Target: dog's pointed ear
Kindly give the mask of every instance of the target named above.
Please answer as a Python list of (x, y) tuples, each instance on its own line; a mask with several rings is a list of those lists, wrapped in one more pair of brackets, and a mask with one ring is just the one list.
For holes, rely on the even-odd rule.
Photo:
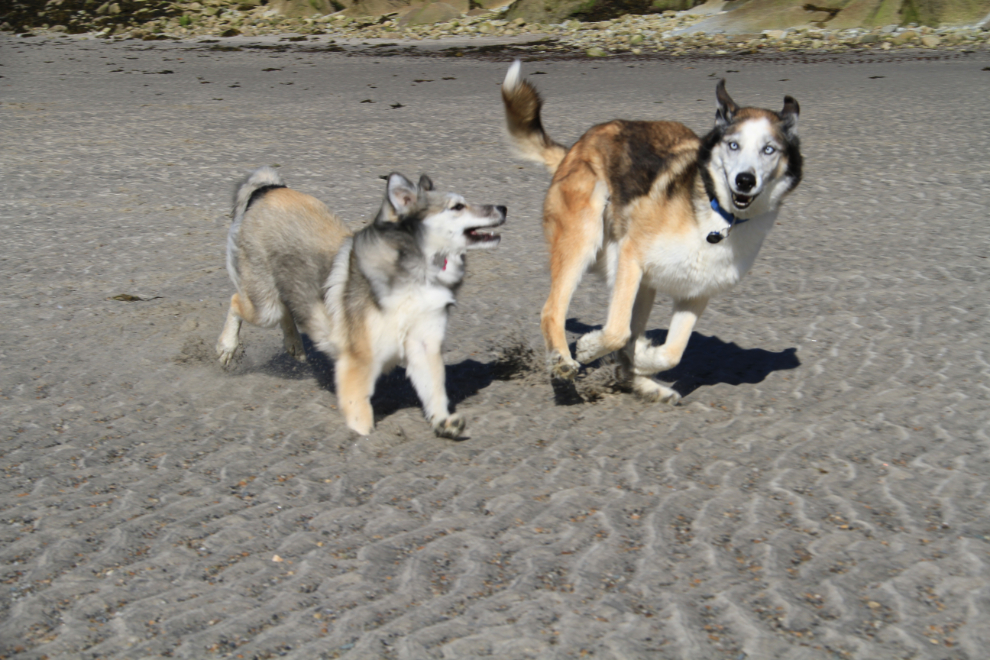
[(426, 174), (422, 174), (419, 180), (418, 185), (421, 190), (426, 191), (434, 191), (434, 185), (432, 181)]
[(718, 106), (716, 116), (716, 127), (723, 127), (731, 121), (739, 108), (726, 91), (725, 86), (725, 79), (720, 79), (716, 89), (716, 96)]
[(797, 134), (797, 128), (800, 109), (798, 102), (792, 96), (785, 96), (783, 110), (779, 113), (785, 133), (789, 136), (793, 136)]
[(394, 210), (397, 216), (401, 217), (411, 211), (417, 201), (419, 192), (418, 187), (400, 173), (391, 173), (388, 178), (387, 189), (387, 198), (389, 203)]

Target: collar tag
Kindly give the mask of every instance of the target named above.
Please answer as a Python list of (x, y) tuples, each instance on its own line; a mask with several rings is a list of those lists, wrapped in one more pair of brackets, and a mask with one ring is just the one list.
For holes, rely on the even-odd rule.
[(710, 232), (706, 238), (707, 242), (711, 244), (716, 244), (728, 237), (735, 225), (747, 222), (749, 218), (739, 219), (734, 215), (722, 208), (718, 202), (717, 198), (713, 197), (710, 200), (710, 205), (713, 210), (722, 217), (725, 221), (729, 223), (729, 227), (725, 230), (716, 232)]

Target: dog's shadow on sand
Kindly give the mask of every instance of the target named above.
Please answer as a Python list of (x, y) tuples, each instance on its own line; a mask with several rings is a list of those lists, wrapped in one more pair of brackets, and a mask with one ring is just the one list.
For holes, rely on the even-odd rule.
[[(794, 347), (775, 352), (757, 348), (747, 349), (715, 337), (693, 333), (679, 365), (673, 369), (657, 374), (658, 379), (670, 384), (683, 398), (700, 387), (723, 383), (731, 385), (754, 384), (762, 382), (771, 372), (794, 369), (801, 365)], [(583, 324), (574, 319), (569, 319), (565, 327), (570, 332), (584, 334), (602, 327)], [(661, 345), (666, 341), (667, 330), (648, 330), (646, 335), (653, 345)]]
[[(771, 372), (794, 369), (801, 365), (794, 347), (776, 352), (758, 348), (747, 349), (715, 337), (693, 333), (679, 367), (656, 375), (684, 397), (700, 387), (723, 383), (733, 385), (761, 383)], [(446, 364), (446, 386), (450, 402), (453, 407), (499, 380), (511, 380), (527, 373), (543, 372), (542, 362), (532, 350), (522, 344), (514, 347), (504, 347), (500, 355), (486, 363), (468, 359), (456, 364)], [(303, 340), (306, 351), (306, 362), (298, 362), (283, 351), (255, 369), (284, 379), (299, 380), (315, 377), (320, 387), (335, 393), (333, 361), (315, 348), (304, 334)], [(380, 419), (404, 408), (420, 407), (421, 403), (403, 368), (397, 368), (379, 378), (372, 400), (376, 418)], [(555, 400), (558, 405), (571, 405), (596, 400), (601, 397), (590, 389), (582, 394), (573, 382), (553, 381)], [(566, 325), (567, 331), (583, 334), (600, 328), (569, 319)], [(660, 346), (666, 339), (667, 330), (654, 330), (646, 333), (652, 344)], [(606, 368), (603, 360), (588, 365), (591, 369)]]
[[(306, 362), (298, 361), (284, 351), (274, 356), (267, 362), (258, 366), (257, 370), (290, 380), (299, 380), (315, 377), (320, 387), (335, 394), (334, 363), (330, 358), (315, 348), (306, 336), (302, 335), (306, 356)], [(446, 365), (446, 387), (450, 403), (455, 407), (464, 400), (490, 385), (493, 381), (507, 379), (497, 360), (489, 364), (468, 359), (459, 363)], [(378, 379), (372, 401), (376, 419), (380, 419), (401, 409), (421, 406), (420, 400), (407, 376), (404, 368), (398, 367)]]

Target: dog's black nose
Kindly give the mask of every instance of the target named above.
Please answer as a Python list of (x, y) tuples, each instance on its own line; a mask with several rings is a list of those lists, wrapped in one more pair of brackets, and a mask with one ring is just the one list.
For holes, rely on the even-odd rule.
[(496, 206), (496, 208), (501, 214), (504, 218), (507, 214), (507, 207), (502, 205), (500, 205)]
[(736, 180), (736, 187), (741, 192), (747, 192), (753, 189), (756, 184), (756, 178), (754, 174), (748, 172), (738, 173)]

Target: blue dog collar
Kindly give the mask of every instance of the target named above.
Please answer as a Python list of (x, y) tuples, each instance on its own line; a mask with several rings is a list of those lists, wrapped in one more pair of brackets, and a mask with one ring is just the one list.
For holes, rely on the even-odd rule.
[(717, 244), (729, 235), (728, 234), (735, 225), (745, 223), (748, 219), (739, 219), (734, 215), (722, 208), (719, 204), (716, 198), (712, 197), (710, 201), (711, 208), (722, 217), (725, 221), (729, 223), (729, 227), (725, 234), (724, 236), (722, 232), (710, 232), (706, 239), (709, 244)]
[(735, 216), (722, 208), (718, 202), (717, 198), (712, 198), (710, 204), (712, 209), (717, 213), (732, 226), (737, 224), (741, 224), (748, 221), (748, 218), (744, 219), (739, 219)]

